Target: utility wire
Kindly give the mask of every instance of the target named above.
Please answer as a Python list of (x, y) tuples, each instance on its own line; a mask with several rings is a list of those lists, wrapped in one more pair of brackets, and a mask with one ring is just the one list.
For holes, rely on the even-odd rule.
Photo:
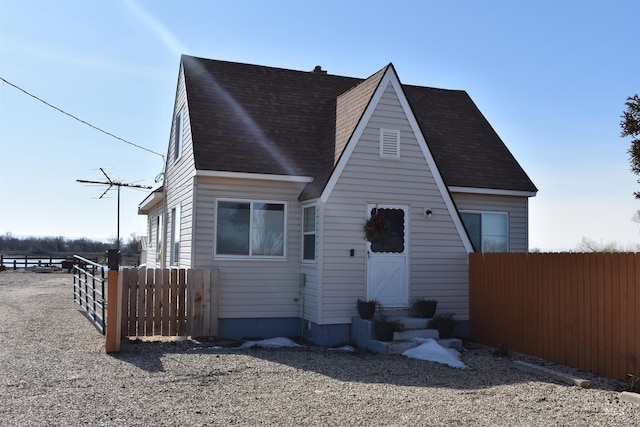
[(121, 141), (125, 143), (159, 156), (165, 161), (165, 156), (159, 153), (134, 143), (115, 135), (96, 126), (71, 114), (57, 107), (34, 95), (25, 90), (18, 86), (8, 81), (0, 76), (0, 80), (13, 87), (19, 90), (29, 96), (58, 111), (88, 126), (105, 134)]

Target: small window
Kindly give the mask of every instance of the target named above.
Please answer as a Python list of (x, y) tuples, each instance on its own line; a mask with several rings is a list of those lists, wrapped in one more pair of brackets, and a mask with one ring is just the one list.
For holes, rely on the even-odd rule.
[(389, 159), (396, 158), (400, 157), (400, 130), (380, 129), (380, 157)]
[(460, 215), (472, 244), (476, 251), (487, 252), (508, 252), (508, 213), (493, 213), (483, 212), (479, 213), (467, 212), (462, 212)]
[(303, 261), (315, 261), (316, 243), (316, 210), (315, 206), (311, 206), (303, 208)]
[(171, 254), (172, 265), (179, 266), (180, 260), (180, 252), (181, 218), (181, 210), (179, 205), (172, 209), (172, 218), (171, 229), (172, 243), (171, 247), (172, 255)]
[(218, 201), (217, 208), (216, 255), (259, 257), (281, 257), (285, 255), (284, 249), (285, 235), (285, 204), (278, 202), (269, 202), (255, 201), (251, 202), (235, 201)]
[(176, 117), (176, 127), (175, 148), (174, 159), (178, 159), (181, 156), (183, 143), (184, 118), (184, 110), (182, 107)]
[(156, 249), (157, 259), (159, 260), (161, 255), (162, 249), (162, 238), (163, 234), (162, 225), (162, 215), (158, 215), (156, 223)]

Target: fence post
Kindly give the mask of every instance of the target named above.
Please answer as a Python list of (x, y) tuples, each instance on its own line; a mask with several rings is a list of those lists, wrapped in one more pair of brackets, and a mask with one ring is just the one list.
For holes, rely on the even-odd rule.
[(105, 349), (107, 353), (116, 352), (120, 351), (121, 332), (120, 327), (121, 327), (120, 298), (120, 291), (122, 288), (122, 277), (119, 277), (119, 273), (118, 258), (119, 254), (117, 249), (111, 249), (107, 251), (109, 272), (108, 270), (108, 298), (107, 319), (106, 336)]

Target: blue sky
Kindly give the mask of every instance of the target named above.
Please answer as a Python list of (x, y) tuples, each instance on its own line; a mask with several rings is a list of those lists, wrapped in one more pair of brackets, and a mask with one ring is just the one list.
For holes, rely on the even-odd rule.
[[(120, 0), (102, 1), (0, 0), (0, 77), (62, 109), (121, 138), (163, 154), (167, 150), (180, 54), (309, 71), (318, 64), (332, 74), (365, 78), (392, 61), (403, 83), (467, 91), (540, 190), (530, 203), (530, 247), (551, 250), (574, 249), (583, 237), (630, 247), (640, 242), (640, 226), (630, 220), (640, 205), (633, 197), (637, 177), (629, 171), (628, 140), (621, 139), (619, 123), (626, 97), (640, 92), (640, 47), (637, 36), (640, 2), (635, 0), (463, 1), (322, 1), (216, 1)], [(128, 183), (155, 186), (154, 178), (163, 170), (161, 157), (107, 136), (41, 103), (0, 80), (0, 234), (105, 238), (116, 236), (117, 203), (115, 190), (109, 198), (97, 199), (105, 188), (80, 185), (75, 179), (102, 180), (100, 166), (113, 178)], [(121, 193), (120, 235), (146, 234), (146, 217), (137, 215), (137, 206), (147, 193), (124, 188)]]

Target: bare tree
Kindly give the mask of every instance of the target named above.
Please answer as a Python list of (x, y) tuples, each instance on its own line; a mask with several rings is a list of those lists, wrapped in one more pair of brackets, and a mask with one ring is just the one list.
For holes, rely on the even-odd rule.
[(129, 237), (129, 239), (125, 249), (126, 253), (130, 255), (139, 254), (141, 249), (140, 244), (141, 246), (141, 237), (136, 233), (131, 233)]
[(609, 253), (620, 252), (636, 252), (640, 250), (640, 244), (630, 245), (626, 247), (619, 245), (616, 241), (603, 242), (602, 240), (599, 242), (596, 241), (587, 237), (583, 237), (580, 243), (576, 246), (576, 251), (581, 252), (605, 252)]

